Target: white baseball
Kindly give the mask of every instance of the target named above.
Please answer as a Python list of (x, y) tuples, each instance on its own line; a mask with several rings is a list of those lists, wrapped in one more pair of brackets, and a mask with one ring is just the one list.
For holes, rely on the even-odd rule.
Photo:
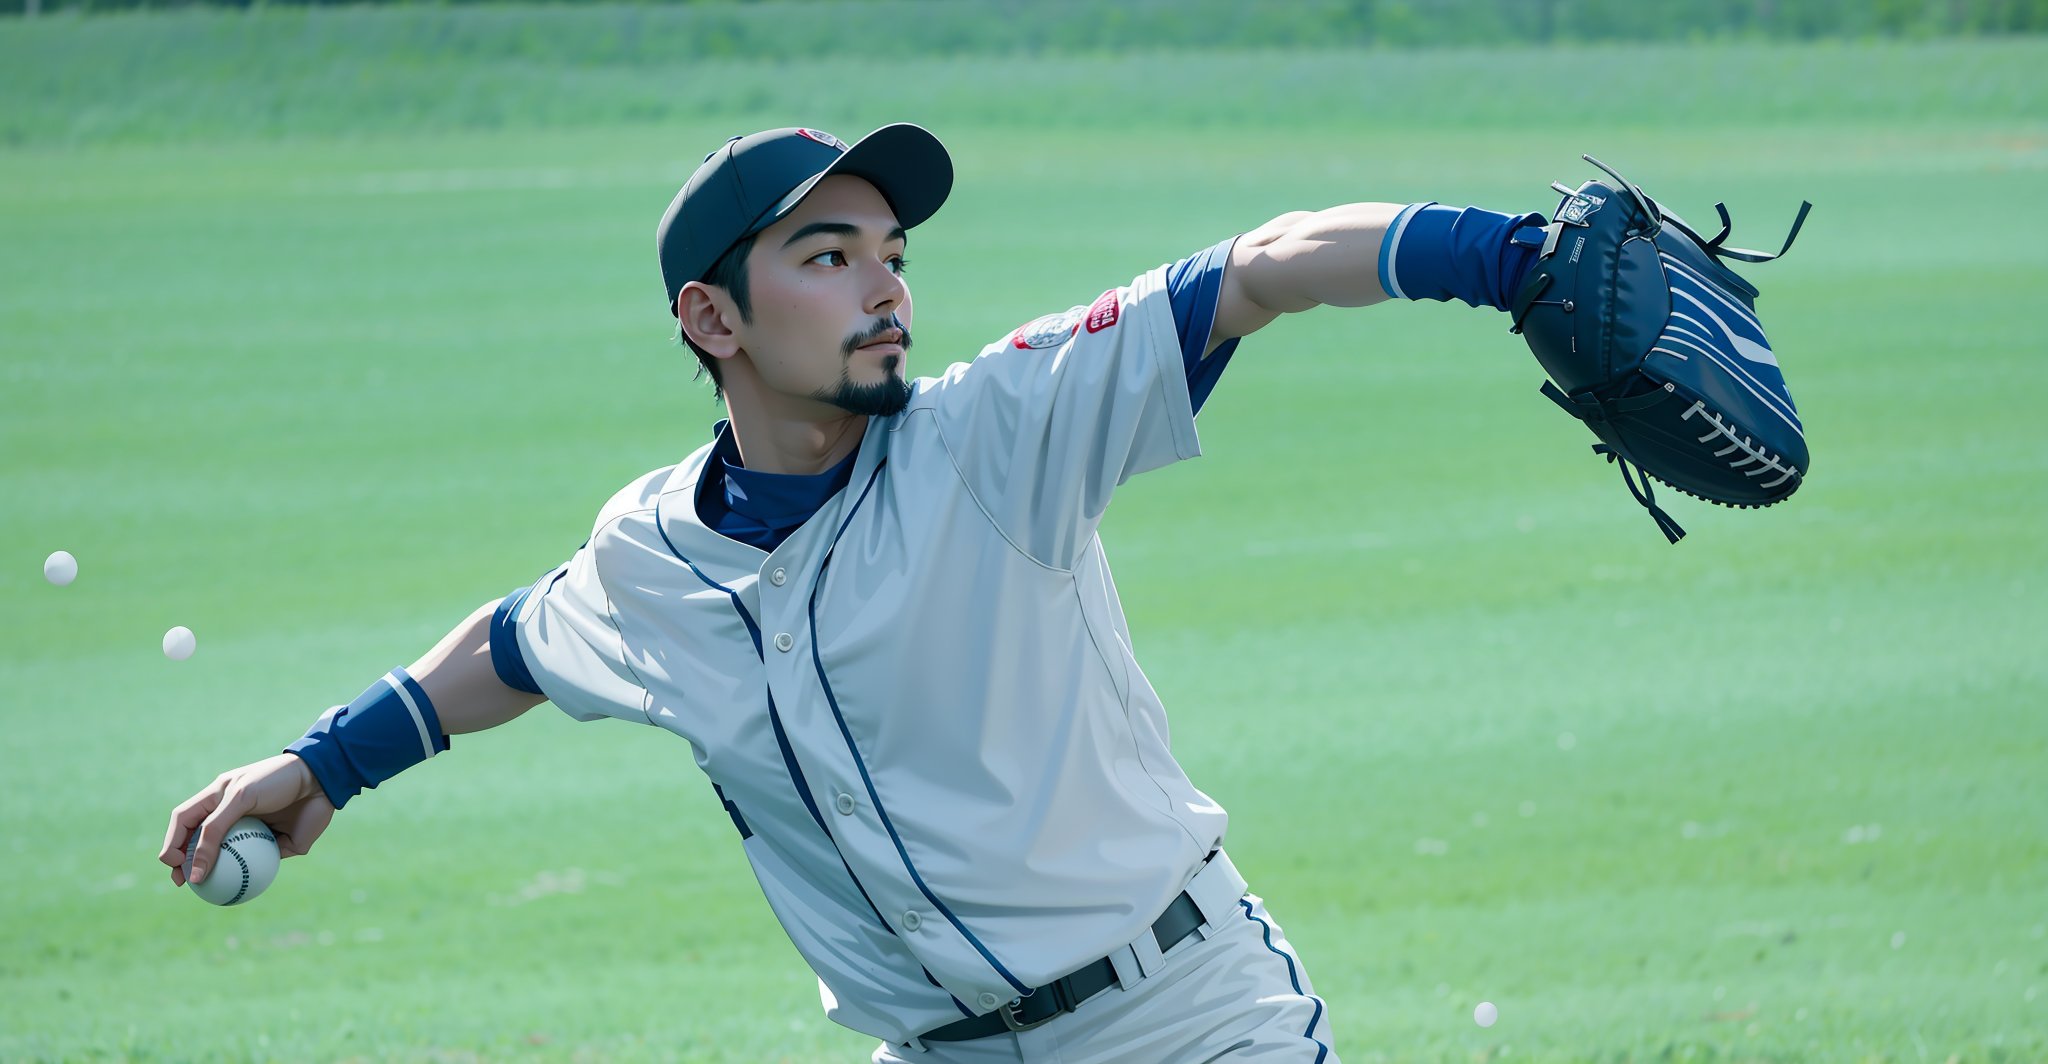
[(163, 653), (172, 660), (184, 660), (190, 657), (196, 648), (196, 637), (190, 629), (183, 626), (176, 626), (167, 631), (163, 639)]
[(49, 555), (44, 564), (44, 575), (51, 584), (61, 586), (67, 585), (75, 579), (78, 569), (75, 557), (67, 551), (59, 550)]
[(265, 822), (249, 815), (237, 821), (225, 837), (218, 856), (204, 880), (191, 883), (192, 851), (197, 832), (187, 842), (187, 859), (184, 869), (188, 884), (199, 897), (212, 904), (224, 906), (243, 904), (259, 895), (274, 881), (282, 858), (275, 836)]
[(1498, 1017), (1497, 1007), (1492, 1002), (1480, 1002), (1474, 1010), (1474, 1021), (1483, 1028), (1491, 1027), (1496, 1021)]

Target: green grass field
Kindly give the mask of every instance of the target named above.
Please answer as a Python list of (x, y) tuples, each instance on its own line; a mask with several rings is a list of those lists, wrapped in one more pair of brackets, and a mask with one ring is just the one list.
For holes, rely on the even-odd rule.
[[(1311, 313), (1250, 340), (1200, 420), (1207, 456), (1128, 484), (1103, 532), (1146, 669), (1171, 710), (1179, 760), (1234, 816), (1228, 847), (1304, 955), (1347, 1061), (2048, 1061), (2048, 546), (2048, 348), (2037, 313), (2048, 284), (2048, 114), (2038, 82), (2048, 41), (1988, 44), (1757, 46), (1653, 50), (1652, 69), (1758, 73), (1717, 110), (1711, 85), (1651, 81), (1640, 50), (1000, 59), (1024, 102), (991, 118), (1002, 93), (921, 59), (872, 97), (779, 65), (721, 67), (767, 87), (709, 110), (485, 122), (459, 109), (344, 112), (295, 81), (265, 123), (179, 113), (196, 95), (75, 92), (63, 115), (10, 91), (0, 169), (0, 675), (0, 834), (0, 1060), (865, 1060), (872, 1041), (824, 1021), (813, 979), (768, 912), (708, 786), (672, 735), (537, 710), (360, 799), (251, 907), (216, 910), (173, 888), (154, 857), (171, 807), (222, 770), (275, 753), (325, 707), (420, 653), (468, 611), (566, 558), (615, 487), (700, 445), (718, 411), (661, 311), (650, 233), (701, 153), (742, 129), (808, 121), (850, 138), (887, 119), (924, 121), (951, 145), (960, 174), (952, 202), (912, 240), (921, 370), (1280, 212), (1368, 198), (1548, 210), (1593, 151), (1696, 220), (1727, 199), (1740, 245), (1775, 247), (1802, 196), (1818, 206), (1788, 259), (1748, 270), (1810, 431), (1813, 479), (1782, 508), (1742, 513), (1671, 501), (1690, 538), (1668, 547), (1577, 427), (1536, 394), (1540, 373), (1501, 315), (1436, 304)], [(1626, 104), (1550, 106), (1503, 73), (1575, 65), (1634, 75)], [(613, 71), (623, 95), (671, 100), (678, 69)], [(32, 87), (84, 45), (27, 49), (3, 26), (0, 49), (60, 57), (4, 77)], [(81, 561), (75, 585), (48, 586), (37, 565), (58, 548)], [(191, 661), (166, 661), (157, 641), (178, 623), (199, 634)], [(1248, 80), (1161, 89), (1211, 63)], [(1500, 1005), (1493, 1029), (1471, 1022), (1478, 1000)]]

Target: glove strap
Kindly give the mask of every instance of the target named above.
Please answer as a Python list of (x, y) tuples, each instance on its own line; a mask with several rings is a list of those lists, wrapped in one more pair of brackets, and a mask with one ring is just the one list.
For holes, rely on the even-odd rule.
[(1671, 517), (1655, 504), (1650, 478), (1638, 466), (1631, 477), (1631, 463), (1618, 448), (1605, 444), (1595, 444), (1592, 448), (1596, 455), (1604, 455), (1619, 466), (1625, 483), (1635, 498), (1650, 514), (1660, 530), (1671, 544), (1676, 544), (1686, 533)]
[(1754, 263), (1773, 261), (1788, 252), (1813, 206), (1809, 201), (1802, 201), (1801, 207), (1779, 252), (1771, 253), (1723, 246), (1732, 229), (1732, 220), (1724, 202), (1716, 202), (1715, 207), (1721, 222), (1721, 230), (1711, 239), (1705, 238), (1676, 216), (1666, 213), (1663, 220), (1680, 230), (1713, 255)]
[[(1632, 475), (1631, 460), (1621, 448), (1603, 443), (1592, 445), (1593, 452), (1618, 465), (1626, 485), (1637, 502), (1645, 508), (1670, 543), (1675, 544), (1686, 535), (1682, 527), (1655, 503), (1653, 489), (1648, 476), (1637, 463)], [(1587, 422), (1598, 420), (1605, 424), (1604, 407), (1600, 400), (1590, 397), (1581, 401), (1568, 396), (1552, 382), (1545, 381), (1540, 389), (1543, 394), (1575, 418)], [(1661, 395), (1654, 393), (1642, 398), (1653, 402), (1662, 399)]]
[(1801, 207), (1779, 252), (1775, 254), (1721, 246), (1718, 241), (1726, 238), (1730, 225), (1728, 213), (1721, 203), (1715, 205), (1723, 221), (1723, 232), (1709, 248), (1716, 255), (1753, 263), (1772, 261), (1789, 251), (1813, 204), (1803, 200)]

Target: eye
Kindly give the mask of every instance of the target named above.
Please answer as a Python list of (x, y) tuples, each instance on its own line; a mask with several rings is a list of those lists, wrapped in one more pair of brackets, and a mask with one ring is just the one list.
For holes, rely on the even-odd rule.
[(892, 266), (893, 272), (900, 276), (905, 273), (909, 264), (907, 258), (899, 255), (890, 257), (889, 261)]
[(806, 261), (813, 262), (830, 257), (835, 257), (838, 261), (825, 263), (825, 265), (836, 266), (846, 265), (846, 259), (843, 251), (836, 249), (819, 253)]

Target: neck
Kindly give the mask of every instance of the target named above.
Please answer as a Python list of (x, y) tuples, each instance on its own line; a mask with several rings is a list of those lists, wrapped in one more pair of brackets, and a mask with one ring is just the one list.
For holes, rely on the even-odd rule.
[(819, 474), (831, 468), (860, 446), (869, 418), (814, 400), (783, 397), (764, 398), (761, 390), (746, 387), (734, 388), (729, 380), (725, 395), (728, 419), (745, 468), (759, 472), (787, 474)]

